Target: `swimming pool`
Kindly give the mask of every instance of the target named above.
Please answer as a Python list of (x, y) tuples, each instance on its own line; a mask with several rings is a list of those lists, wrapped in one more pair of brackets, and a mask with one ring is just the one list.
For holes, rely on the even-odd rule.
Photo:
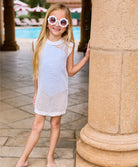
[[(41, 28), (39, 27), (35, 28), (34, 27), (30, 28), (16, 28), (15, 31), (15, 37), (17, 38), (32, 39), (38, 38)], [(74, 39), (76, 40), (80, 40), (80, 27), (73, 27), (73, 31)]]

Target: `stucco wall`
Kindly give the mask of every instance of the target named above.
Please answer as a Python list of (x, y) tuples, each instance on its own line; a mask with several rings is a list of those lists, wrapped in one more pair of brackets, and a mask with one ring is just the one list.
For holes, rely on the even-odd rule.
[(69, 7), (70, 8), (76, 8), (81, 7), (81, 0), (72, 0), (74, 1), (70, 0), (47, 0), (47, 3), (50, 3), (52, 5), (56, 3), (61, 3)]

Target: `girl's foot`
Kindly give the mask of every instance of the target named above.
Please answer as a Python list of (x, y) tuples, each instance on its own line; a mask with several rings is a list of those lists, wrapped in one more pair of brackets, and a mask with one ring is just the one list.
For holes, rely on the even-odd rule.
[(45, 167), (57, 167), (56, 162), (55, 164), (54, 158), (47, 158), (47, 166)]
[(18, 161), (15, 166), (16, 167), (27, 167), (28, 165), (28, 161), (23, 162), (19, 161)]

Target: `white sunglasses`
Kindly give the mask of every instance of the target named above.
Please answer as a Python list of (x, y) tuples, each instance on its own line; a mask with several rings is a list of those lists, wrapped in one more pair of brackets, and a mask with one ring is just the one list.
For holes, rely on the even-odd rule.
[(67, 27), (68, 25), (69, 24), (67, 19), (65, 18), (61, 18), (60, 20), (56, 19), (58, 18), (53, 15), (51, 16), (49, 16), (48, 19), (48, 23), (52, 25), (56, 25), (57, 21), (58, 22), (60, 27)]

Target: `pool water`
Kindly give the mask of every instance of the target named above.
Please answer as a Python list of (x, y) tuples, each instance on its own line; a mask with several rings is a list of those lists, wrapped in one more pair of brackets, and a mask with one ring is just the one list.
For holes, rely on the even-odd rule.
[[(19, 38), (32, 39), (38, 38), (41, 28), (39, 27), (35, 28), (16, 28), (15, 30), (15, 34), (16, 38)], [(80, 27), (73, 27), (73, 31), (74, 39), (76, 40), (80, 40)]]

